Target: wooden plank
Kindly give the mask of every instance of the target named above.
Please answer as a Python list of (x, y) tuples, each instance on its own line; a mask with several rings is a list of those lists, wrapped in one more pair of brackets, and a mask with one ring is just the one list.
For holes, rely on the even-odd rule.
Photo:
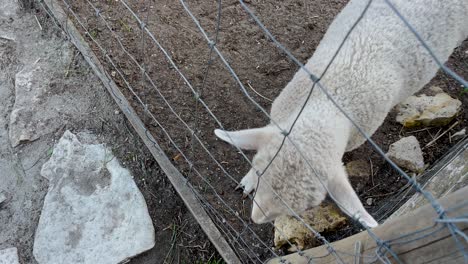
[(187, 183), (186, 179), (173, 165), (160, 147), (155, 139), (146, 129), (143, 123), (118, 87), (105, 70), (94, 53), (73, 24), (71, 20), (67, 17), (67, 13), (61, 7), (56, 0), (43, 0), (49, 10), (61, 26), (63, 30), (67, 33), (71, 41), (82, 54), (95, 73), (101, 80), (103, 84), (127, 118), (149, 150), (169, 179), (189, 210), (191, 212), (220, 254), (226, 262), (236, 264), (241, 262), (204, 209)]
[[(408, 243), (392, 244), (391, 248), (403, 263), (460, 263), (461, 252), (447, 228), (444, 228), (437, 232), (431, 232), (442, 227), (442, 224), (434, 225), (434, 220), (438, 217), (431, 205), (425, 205), (406, 215), (389, 221), (382, 225), (372, 229), (373, 233), (384, 242), (408, 234), (414, 234), (398, 241)], [(354, 263), (369, 262), (370, 259), (363, 258), (357, 262), (355, 262), (355, 245), (359, 240), (362, 249), (361, 256), (374, 256), (378, 247), (374, 239), (365, 231), (357, 234), (342, 240), (332, 243), (333, 248), (338, 251), (344, 263)], [(467, 186), (439, 200), (439, 203), (445, 208), (450, 208), (462, 204), (468, 200), (468, 186)], [(327, 246), (321, 246), (304, 251), (306, 256), (315, 257), (324, 256), (324, 257), (313, 259), (313, 263), (325, 264), (326, 263), (338, 263), (334, 256), (330, 254)], [(282, 258), (295, 264), (308, 263), (308, 258), (301, 256), (297, 253)], [(450, 217), (455, 217), (463, 215), (468, 212), (468, 204), (452, 211), (447, 215)], [(457, 224), (461, 231), (466, 233), (468, 230), (468, 222)], [(276, 258), (269, 261), (268, 264), (277, 264), (282, 263), (280, 259)], [(468, 246), (467, 242), (459, 237), (462, 247), (466, 249)], [(427, 231), (416, 234), (413, 232), (427, 228)], [(397, 262), (388, 253), (391, 262)]]
[[(418, 176), (418, 178), (429, 178), (423, 186), (423, 189), (429, 192), (437, 199), (468, 185), (468, 137), (455, 145), (445, 157), (440, 160), (435, 166), (422, 175)], [(427, 201), (420, 193), (415, 194), (387, 219), (387, 221), (405, 214), (427, 203)]]

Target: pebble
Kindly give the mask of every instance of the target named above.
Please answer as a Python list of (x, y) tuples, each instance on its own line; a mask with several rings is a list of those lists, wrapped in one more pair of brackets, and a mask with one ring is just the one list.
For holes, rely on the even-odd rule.
[(424, 170), (424, 161), (423, 154), (418, 141), (414, 136), (410, 136), (401, 139), (391, 145), (390, 145), (388, 153), (386, 155), (395, 163), (402, 168), (409, 170), (413, 172), (420, 173)]

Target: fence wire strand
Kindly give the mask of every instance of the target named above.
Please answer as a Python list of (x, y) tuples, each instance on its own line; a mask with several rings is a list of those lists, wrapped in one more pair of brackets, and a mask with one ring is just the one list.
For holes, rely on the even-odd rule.
[[(175, 142), (166, 129), (150, 111), (147, 112), (152, 119), (163, 131), (165, 135), (190, 166), (190, 167), (196, 174), (199, 177), (212, 189), (217, 199), (221, 201), (225, 207), (229, 209), (230, 213), (238, 218), (254, 236), (259, 242), (263, 244), (265, 248), (270, 250), (273, 255), (281, 258), (276, 252), (272, 251), (270, 247), (255, 233), (243, 219), (238, 216), (233, 208), (229, 206), (217, 192), (215, 188), (197, 169), (192, 166), (193, 163)], [(93, 37), (88, 32), (88, 30), (76, 13), (72, 10), (70, 5), (64, 0), (63, 0), (64, 4), (70, 9), (70, 12), (74, 17), (94, 44), (96, 44), (122, 80), (133, 95), (143, 107), (147, 104), (140, 98), (122, 72), (111, 58), (109, 52), (103, 48), (101, 44)], [(228, 174), (220, 163), (216, 161), (205, 146), (204, 148), (220, 168), (222, 168), (225, 173), (230, 176), (233, 181), (238, 182)], [(187, 129), (191, 129), (179, 115), (175, 111), (173, 112), (182, 123), (187, 126)], [(101, 12), (98, 10), (88, 1), (89, 4), (96, 10), (96, 14), (102, 18)], [(204, 146), (201, 140), (194, 136), (199, 141), (200, 145)], [(126, 51), (127, 54), (137, 63), (137, 61)], [(281, 235), (282, 231), (273, 226)], [(156, 86), (153, 87), (160, 93)], [(161, 98), (165, 97), (161, 94), (160, 94)], [(169, 107), (169, 102), (165, 101)], [(121, 41), (117, 39), (121, 45)], [(198, 198), (201, 195), (197, 194)], [(147, 76), (149, 81), (151, 79)], [(290, 246), (294, 246), (291, 243)]]

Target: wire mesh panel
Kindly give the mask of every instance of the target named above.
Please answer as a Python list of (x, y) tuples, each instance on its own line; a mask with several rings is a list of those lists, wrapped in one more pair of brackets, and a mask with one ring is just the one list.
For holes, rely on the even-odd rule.
[[(467, 262), (466, 242), (468, 238), (456, 223), (466, 222), (466, 218), (453, 219), (447, 216), (446, 211), (431, 194), (423, 189), (418, 181), (396, 165), (370, 136), (372, 132), (366, 126), (366, 120), (351, 111), (346, 99), (350, 95), (336, 87), (328, 87), (323, 80), (346, 78), (336, 75), (336, 57), (346, 58), (360, 55), (339, 53), (348, 45), (352, 35), (367, 28), (361, 24), (369, 25), (369, 13), (376, 6), (388, 8), (384, 15), (401, 22), (402, 36), (414, 39), (427, 54), (424, 60), (438, 65), (446, 74), (466, 89), (467, 81), (447, 67), (424, 38), (395, 4), (402, 1), (381, 0), (353, 1), (359, 7), (344, 26), (346, 31), (342, 38), (338, 39), (329, 59), (321, 65), (322, 72), (314, 72), (303, 63), (314, 52), (305, 48), (311, 41), (318, 45), (319, 37), (294, 42), (286, 33), (278, 40), (273, 32), (279, 32), (284, 28), (270, 28), (261, 21), (283, 19), (287, 25), (291, 17), (260, 17), (250, 1), (131, 1), (60, 0), (59, 3), (76, 26), (81, 31), (105, 67), (107, 73), (120, 88), (145, 125), (146, 132), (157, 140), (173, 163), (186, 178), (186, 182), (243, 263), (263, 263), (270, 258), (276, 258), (285, 263), (284, 252), (272, 247), (273, 232), (284, 233), (271, 222), (259, 226), (250, 220), (252, 203), (265, 217), (273, 208), (263, 208), (255, 191), (248, 194), (244, 201), (234, 189), (247, 186), (242, 178), (250, 168), (255, 180), (253, 190), (262, 189), (280, 206), (304, 225), (339, 263), (344, 263), (343, 256), (353, 255), (364, 261), (399, 262), (398, 256), (391, 247), (403, 241), (410, 234), (414, 240), (448, 229), (457, 245), (457, 252), (461, 252)], [(303, 143), (291, 135), (304, 123), (303, 116), (316, 100), (326, 101), (328, 106), (336, 111), (336, 120), (324, 120), (338, 124), (335, 130), (350, 129), (369, 143), (375, 154), (388, 164), (388, 170), (401, 180), (395, 185), (394, 198), (408, 190), (419, 193), (427, 199), (438, 215), (433, 226), (397, 237), (389, 241), (380, 239), (368, 225), (371, 221), (351, 207), (330, 185), (331, 179), (321, 177), (331, 164), (319, 164), (318, 159), (303, 149)], [(309, 171), (317, 189), (326, 191), (332, 201), (350, 216), (351, 223), (346, 233), (334, 237), (322, 234), (306, 222), (284, 194), (266, 175), (272, 170), (276, 170), (287, 151), (292, 152), (298, 163)], [(234, 144), (234, 149), (223, 145), (213, 134), (214, 129), (231, 130), (268, 125), (282, 137), (262, 162), (252, 159), (253, 152), (243, 150), (241, 144)], [(287, 122), (276, 118), (267, 110), (297, 69), (309, 81), (305, 90), (294, 103), (294, 110)], [(335, 248), (330, 241), (365, 229), (378, 246), (373, 255), (359, 256), (355, 251), (344, 252)], [(296, 1), (291, 4), (303, 14), (300, 20), (312, 30), (318, 17), (311, 14), (315, 6), (305, 1)], [(382, 202), (372, 213), (381, 221), (396, 209), (393, 203)], [(327, 14), (329, 23), (345, 3), (338, 1), (335, 5), (313, 12)], [(289, 242), (289, 246), (297, 249), (299, 255), (311, 263), (323, 257), (307, 254)], [(288, 4), (272, 3), (268, 10), (290, 8)], [(305, 28), (285, 27), (293, 36)], [(235, 134), (224, 134), (227, 141), (235, 141)], [(316, 133), (327, 138), (326, 132), (317, 129)], [(262, 143), (260, 137), (257, 142), (247, 143), (255, 146)], [(335, 145), (329, 144), (321, 149), (333, 149)], [(349, 121), (349, 128), (338, 126)], [(378, 80), (384, 84), (390, 80)], [(335, 159), (341, 162), (341, 156)], [(292, 184), (304, 184), (299, 181)]]

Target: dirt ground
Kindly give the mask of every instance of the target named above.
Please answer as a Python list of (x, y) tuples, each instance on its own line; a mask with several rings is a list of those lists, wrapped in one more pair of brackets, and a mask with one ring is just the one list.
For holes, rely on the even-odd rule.
[[(201, 105), (197, 103), (192, 92), (180, 77), (151, 39), (140, 30), (140, 26), (120, 1), (92, 1), (105, 19), (105, 23), (87, 1), (68, 1), (72, 10), (89, 33), (88, 41), (140, 115), (173, 162), (221, 216), (225, 222), (219, 222), (220, 228), (228, 230), (226, 222), (241, 235), (243, 242), (238, 245), (243, 252), (242, 260), (249, 261), (246, 255), (253, 254), (264, 260), (272, 256), (273, 227), (269, 224), (261, 225), (251, 224), (249, 220), (250, 201), (242, 201), (240, 193), (234, 191), (236, 183), (224, 174), (198, 142), (193, 140), (192, 135), (168, 108), (155, 89), (142, 74), (116, 40), (114, 32), (128, 51), (145, 69), (157, 87), (177, 113), (195, 132), (207, 148), (230, 175), (239, 181), (249, 168), (248, 163), (233, 149), (215, 138), (213, 131), (218, 125)], [(242, 129), (262, 126), (268, 123), (267, 119), (241, 92), (237, 84), (216, 55), (208, 68), (210, 48), (179, 2), (171, 0), (139, 0), (129, 3), (158, 41), (163, 46), (203, 100), (228, 130)], [(275, 98), (297, 70), (297, 66), (286, 58), (262, 32), (235, 0), (223, 1), (217, 45), (250, 93), (264, 108), (269, 109), (271, 100)], [(293, 0), (270, 2), (258, 0), (246, 1), (265, 25), (300, 61), (304, 62), (311, 56), (333, 18), (347, 2), (343, 0), (317, 0), (313, 1)], [(385, 219), (391, 212), (392, 200), (406, 182), (397, 174), (366, 144), (358, 149), (345, 155), (344, 162), (370, 157), (373, 174), (369, 179), (351, 182), (363, 201), (373, 197), (373, 204), (366, 207), (377, 219)], [(373, 139), (384, 149), (403, 136), (414, 135), (423, 146), (456, 122), (453, 133), (467, 126), (468, 98), (458, 83), (441, 73), (425, 89), (435, 84), (463, 103), (463, 112), (448, 126), (422, 130), (402, 128), (395, 120), (395, 113), (390, 113), (383, 126), (374, 134)], [(209, 36), (214, 40), (217, 21), (217, 1), (190, 0), (186, 2)], [(466, 40), (449, 59), (448, 66), (464, 78), (468, 78), (468, 44)], [(423, 149), (425, 162), (432, 165), (455, 143), (450, 141), (448, 132), (434, 144)], [(164, 176), (146, 178), (146, 186), (155, 193), (172, 191), (166, 184), (164, 188), (156, 189), (160, 181), (165, 182)], [(357, 228), (351, 224), (342, 229), (325, 235), (332, 241), (357, 232)], [(91, 37), (99, 42), (116, 64), (122, 75), (107, 61), (99, 47), (92, 42)], [(172, 143), (155, 120), (151, 119), (134, 94), (142, 99), (147, 108), (171, 136)], [(173, 142), (183, 152), (206, 181), (199, 177), (174, 147)], [(169, 206), (167, 212), (159, 221), (167, 221), (166, 217), (177, 220), (180, 214)], [(159, 203), (159, 199), (151, 196), (146, 196), (149, 206)], [(256, 235), (247, 229), (239, 218), (243, 219)], [(180, 222), (190, 216), (184, 210)], [(146, 168), (155, 168), (155, 163), (145, 164)], [(235, 212), (230, 211), (220, 200), (218, 196)], [(76, 26), (84, 32), (74, 17)], [(130, 91), (129, 86), (134, 90), (135, 94)]]
[[(47, 192), (47, 180), (39, 175), (42, 164), (47, 161), (53, 146), (67, 129), (75, 133), (86, 131), (96, 135), (99, 141), (110, 147), (123, 166), (130, 170), (147, 203), (156, 233), (156, 244), (153, 249), (131, 260), (130, 263), (159, 263), (163, 260), (170, 263), (176, 260), (185, 263), (194, 263), (194, 259), (203, 262), (220, 259), (218, 254), (171, 185), (131, 126), (83, 58), (45, 14), (39, 6), (24, 4), (24, 9), (18, 8), (18, 14), (6, 19), (0, 15), (0, 174), (0, 191), (5, 191), (8, 199), (0, 208), (0, 249), (17, 246), (20, 258), (20, 263), (31, 264), (37, 263), (32, 254), (35, 230), (40, 216), (43, 200)], [(8, 138), (8, 121), (15, 99), (15, 75), (26, 65), (34, 63), (39, 58), (43, 61), (47, 61), (51, 71), (61, 64), (59, 54), (69, 52), (75, 55), (69, 64), (53, 72), (53, 78), (50, 83), (52, 97), (58, 94), (73, 101), (70, 106), (82, 110), (74, 115), (66, 115), (54, 121), (53, 126), (57, 125), (58, 129), (32, 142), (25, 142), (13, 149)], [(59, 106), (51, 104), (46, 106), (53, 109)]]

